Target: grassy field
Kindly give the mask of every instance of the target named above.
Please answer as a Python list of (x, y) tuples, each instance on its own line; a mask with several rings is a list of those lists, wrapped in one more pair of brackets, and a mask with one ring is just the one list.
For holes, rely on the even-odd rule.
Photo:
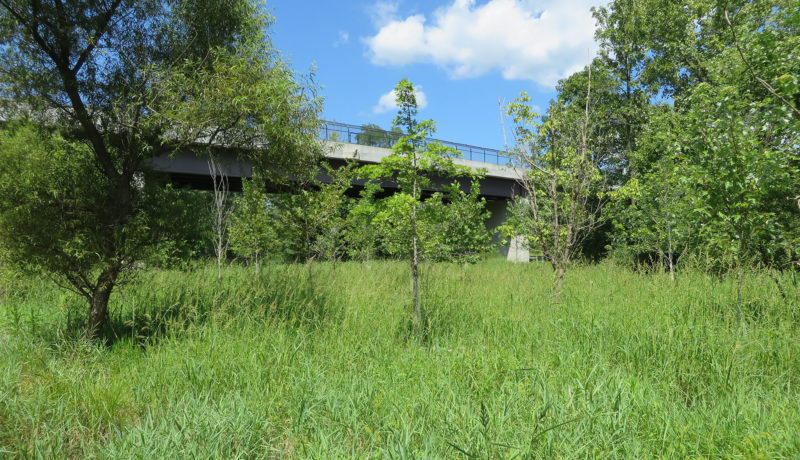
[(733, 280), (683, 272), (674, 283), (665, 276), (638, 274), (610, 264), (579, 267), (568, 273), (562, 304), (550, 304), (551, 269), (541, 264), (518, 265), (492, 260), (474, 266), (444, 265), (424, 266), (424, 302), (429, 313), (426, 341), (409, 339), (407, 265), (398, 262), (318, 264), (311, 285), (304, 266), (269, 266), (258, 275), (248, 267), (229, 267), (218, 284), (215, 269), (203, 266), (187, 271), (146, 271), (129, 281), (112, 300), (113, 334), (108, 346), (93, 345), (79, 338), (85, 308), (80, 300), (37, 280), (7, 281), (0, 311), (0, 457), (85, 458), (452, 458), (472, 456), (486, 458), (658, 458), (800, 458), (800, 319), (795, 288), (786, 289), (786, 302), (767, 275), (747, 275), (743, 321), (737, 322)]

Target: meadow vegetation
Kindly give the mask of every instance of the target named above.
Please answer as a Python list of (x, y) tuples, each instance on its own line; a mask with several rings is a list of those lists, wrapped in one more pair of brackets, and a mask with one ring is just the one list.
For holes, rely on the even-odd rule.
[[(73, 458), (653, 458), (800, 458), (800, 90), (800, 11), (796, 1), (616, 0), (593, 10), (599, 49), (583, 69), (559, 81), (554, 99), (541, 111), (524, 93), (504, 109), (512, 127), (503, 160), (517, 166), (519, 190), (500, 229), (487, 228), (487, 197), (475, 172), (452, 161), (459, 153), (430, 139), (436, 129), (433, 120), (417, 120), (416, 88), (404, 77), (394, 90), (399, 113), (390, 132), (366, 124), (358, 143), (393, 149), (378, 164), (333, 166), (322, 159), (337, 147), (319, 141), (323, 99), (312, 75), (297, 74), (272, 44), (268, 8), (259, 0), (90, 1), (0, 0), (0, 457)], [(214, 193), (179, 188), (185, 178), (152, 170), (153, 162), (191, 151), (208, 163)], [(550, 263), (517, 265), (491, 257), (501, 235), (521, 243)], [(224, 152), (253, 167), (237, 195), (216, 163)]]
[[(105, 343), (89, 340), (80, 332), (86, 319), (82, 299), (36, 277), (3, 278), (0, 305), (0, 456), (51, 458), (445, 458), (662, 457), (790, 458), (800, 456), (800, 316), (795, 275), (750, 272), (742, 278), (746, 295), (742, 319), (737, 321), (736, 278), (685, 269), (672, 282), (666, 273), (640, 273), (610, 262), (575, 266), (565, 282), (560, 304), (551, 302), (552, 269), (544, 264), (515, 265), (497, 258), (475, 264), (421, 264), (426, 326), (424, 340), (412, 339), (407, 264), (393, 261), (317, 263), (312, 286), (303, 264), (265, 263), (257, 274), (252, 266), (229, 266), (218, 283), (215, 264), (198, 264), (184, 270), (144, 269), (115, 292), (111, 299), (110, 335)], [(784, 287), (782, 296), (771, 276), (777, 276)]]

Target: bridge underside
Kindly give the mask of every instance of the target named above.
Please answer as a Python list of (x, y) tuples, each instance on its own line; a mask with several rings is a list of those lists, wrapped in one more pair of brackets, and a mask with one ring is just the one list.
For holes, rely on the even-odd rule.
[[(213, 186), (207, 159), (196, 155), (191, 152), (179, 152), (173, 155), (155, 158), (150, 161), (150, 166), (153, 170), (167, 174), (173, 184), (194, 189), (211, 190)], [(492, 166), (479, 181), (481, 196), (487, 200), (487, 207), (493, 216), (486, 223), (488, 229), (494, 230), (506, 220), (508, 215), (507, 205), (511, 198), (519, 193), (518, 184), (514, 177), (515, 172), (492, 165), (485, 166)], [(351, 157), (363, 164), (374, 163), (387, 154), (388, 149), (343, 144), (335, 146), (339, 149), (326, 157), (333, 167), (341, 167)], [(251, 176), (252, 164), (239, 160), (231, 151), (218, 156), (215, 160), (222, 172), (228, 176), (230, 190), (235, 191), (242, 191), (242, 180)], [(500, 246), (500, 253), (509, 260), (526, 263), (529, 259), (528, 251), (520, 243), (520, 238), (513, 238), (511, 242)], [(445, 185), (454, 182), (451, 178), (433, 177), (431, 190), (426, 190), (424, 194), (429, 194)], [(347, 193), (351, 196), (358, 196), (366, 181), (355, 179)], [(397, 184), (390, 182), (381, 182), (385, 196), (396, 192)], [(470, 187), (469, 179), (457, 178), (462, 190), (468, 191)], [(484, 163), (459, 161), (475, 168), (485, 168)], [(329, 180), (327, 176), (320, 174), (317, 178), (325, 183)], [(289, 192), (292, 190), (275, 187), (274, 192)], [(494, 238), (497, 243), (500, 239), (499, 232), (495, 232)]]
[[(150, 165), (154, 170), (168, 174), (173, 183), (193, 188), (210, 190), (213, 186), (209, 172), (207, 159), (196, 155), (191, 152), (179, 152), (169, 156), (162, 156), (150, 160)], [(491, 169), (479, 180), (481, 196), (490, 199), (508, 199), (520, 193), (517, 182), (513, 177), (512, 172), (504, 171), (493, 175)], [(242, 179), (251, 177), (252, 164), (237, 159), (233, 153), (224, 152), (214, 159), (222, 171), (229, 179), (232, 190), (241, 191)], [(334, 153), (326, 158), (331, 165), (338, 168), (352, 157)], [(453, 183), (453, 178), (433, 177), (431, 191), (440, 190), (442, 185)], [(469, 180), (464, 178), (456, 178), (464, 191), (468, 190), (470, 185)], [(396, 189), (396, 184), (389, 182), (382, 182), (381, 186), (388, 190)], [(362, 180), (354, 180), (353, 185), (356, 190), (360, 189), (366, 181)], [(361, 164), (369, 164), (377, 161), (364, 160), (355, 158)], [(471, 166), (478, 168), (484, 165), (476, 162), (469, 162)], [(319, 174), (318, 179), (325, 182), (329, 179), (323, 174)], [(388, 149), (380, 149), (372, 147), (372, 150), (388, 151)], [(357, 146), (358, 149), (370, 149), (369, 147)]]

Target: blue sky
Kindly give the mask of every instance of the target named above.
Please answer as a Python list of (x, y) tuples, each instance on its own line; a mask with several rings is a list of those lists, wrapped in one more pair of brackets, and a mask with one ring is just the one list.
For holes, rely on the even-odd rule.
[(554, 82), (587, 64), (587, 52), (594, 53), (597, 47), (593, 40), (594, 24), (589, 9), (601, 0), (524, 0), (348, 1), (344, 2), (275, 0), (266, 4), (277, 19), (271, 30), (275, 45), (300, 73), (315, 67), (315, 78), (325, 98), (324, 118), (359, 125), (372, 122), (388, 129), (397, 110), (391, 107), (390, 92), (401, 78), (409, 78), (421, 93), (419, 118), (437, 121), (436, 138), (502, 150), (504, 142), (497, 99), (509, 101), (526, 90), (539, 107), (545, 108), (554, 94)]

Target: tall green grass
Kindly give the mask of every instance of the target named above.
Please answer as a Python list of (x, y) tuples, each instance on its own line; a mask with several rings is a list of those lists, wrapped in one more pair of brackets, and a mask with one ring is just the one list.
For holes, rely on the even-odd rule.
[(306, 266), (269, 265), (258, 274), (248, 267), (229, 267), (218, 284), (215, 268), (202, 266), (186, 271), (148, 270), (128, 282), (112, 299), (112, 326), (105, 346), (80, 339), (84, 307), (81, 300), (36, 279), (17, 279), (0, 300), (0, 457), (83, 458), (448, 458), (659, 457), (800, 458), (800, 314), (792, 281), (784, 274), (787, 299), (780, 295), (772, 278), (760, 273), (746, 276), (744, 320), (736, 321), (735, 280), (685, 272), (673, 283), (666, 276), (638, 274), (610, 264), (578, 267), (568, 273), (561, 304), (550, 304), (551, 271), (542, 264), (518, 265), (492, 260), (474, 266), (428, 265), (422, 270), (427, 332), (424, 342), (409, 338), (409, 282), (406, 264), (391, 262), (316, 264), (310, 281)]

